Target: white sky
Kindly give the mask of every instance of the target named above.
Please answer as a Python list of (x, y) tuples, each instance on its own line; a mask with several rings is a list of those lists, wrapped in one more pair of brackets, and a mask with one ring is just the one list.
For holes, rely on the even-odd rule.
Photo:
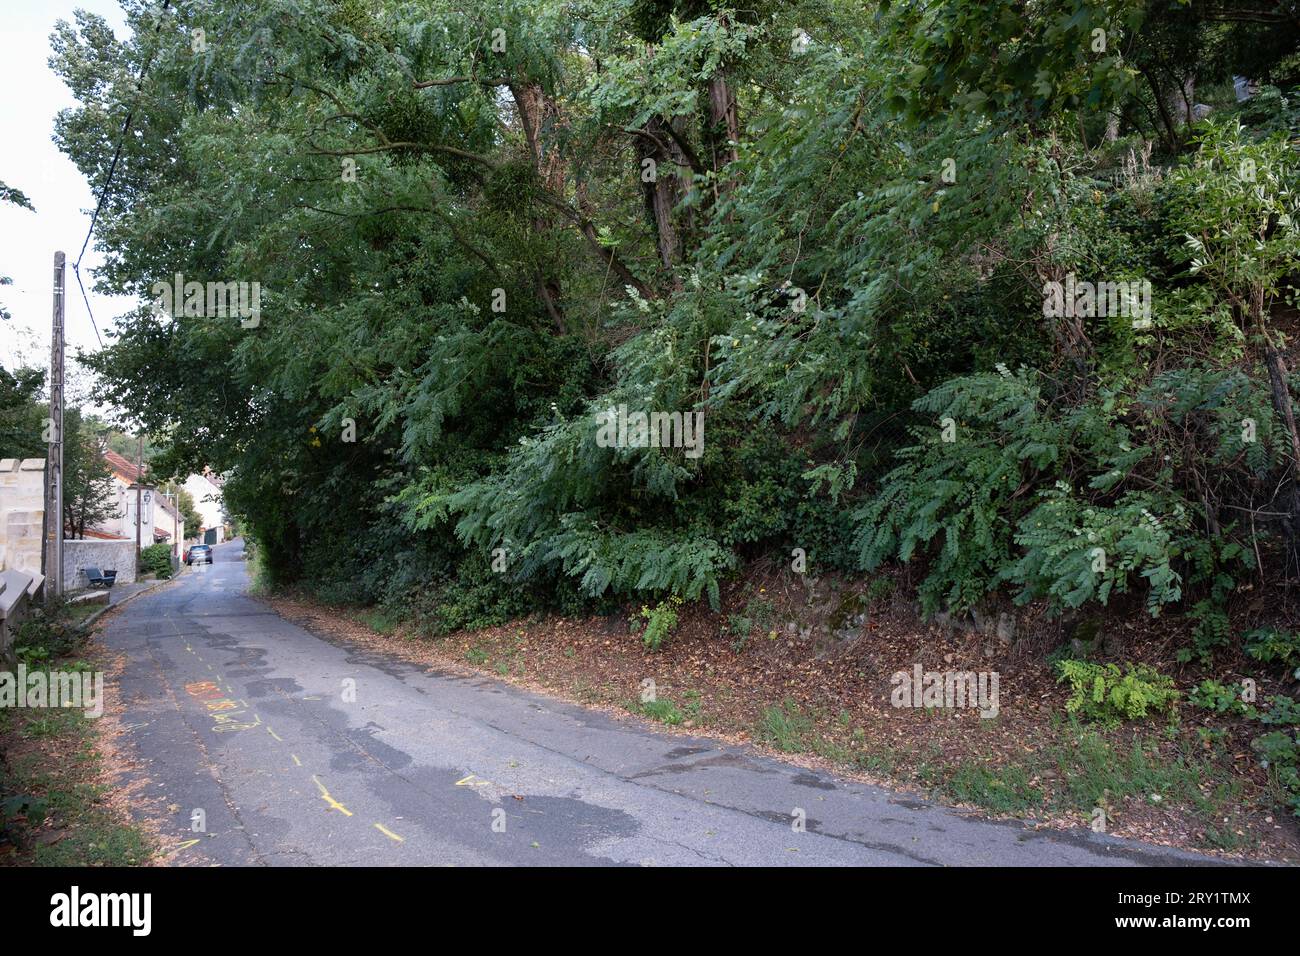
[[(0, 181), (27, 194), (37, 212), (0, 204), (0, 274), (11, 277), (14, 284), (0, 287), (0, 300), (13, 317), (0, 323), (0, 365), (29, 364), (49, 368), (53, 252), (64, 250), (68, 259), (65, 311), (68, 401), (84, 403), (88, 382), (72, 360), (78, 348), (94, 351), (99, 347), (71, 268), (85, 238), (95, 200), (91, 186), (52, 141), (54, 117), (60, 109), (76, 105), (70, 92), (46, 64), (50, 53), (49, 36), (57, 19), (73, 20), (73, 10), (81, 8), (104, 16), (120, 38), (127, 31), (117, 0), (5, 0), (0, 25), (0, 168)], [(82, 262), (81, 272), (101, 334), (134, 304), (128, 298), (95, 296), (90, 270), (102, 261), (91, 243)]]

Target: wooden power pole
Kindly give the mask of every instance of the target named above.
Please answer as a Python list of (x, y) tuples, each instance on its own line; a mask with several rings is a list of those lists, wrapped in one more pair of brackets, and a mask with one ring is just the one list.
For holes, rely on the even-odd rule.
[(49, 416), (47, 431), (49, 436), (46, 468), (45, 521), (46, 536), (43, 558), (46, 598), (60, 596), (63, 591), (63, 436), (64, 414), (64, 318), (65, 254), (59, 250), (54, 257), (52, 331)]
[(136, 531), (137, 561), (141, 548), (141, 525), (142, 521), (141, 506), (142, 483), (143, 479), (142, 466), (142, 452), (143, 438), (142, 434), (138, 437), (137, 456), (136, 503)]

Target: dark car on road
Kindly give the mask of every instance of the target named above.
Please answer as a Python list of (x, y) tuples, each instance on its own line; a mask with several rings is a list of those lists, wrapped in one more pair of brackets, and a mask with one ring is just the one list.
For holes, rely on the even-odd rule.
[(196, 563), (204, 563), (209, 564), (213, 563), (213, 555), (211, 547), (205, 544), (191, 546), (186, 556), (186, 561), (187, 565), (192, 565)]

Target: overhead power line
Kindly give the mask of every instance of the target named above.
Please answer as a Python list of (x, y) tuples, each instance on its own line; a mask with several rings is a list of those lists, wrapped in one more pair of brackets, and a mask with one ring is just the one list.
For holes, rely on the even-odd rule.
[[(108, 197), (126, 138), (132, 126), (136, 109), (143, 90), (143, 83), (157, 50), (157, 43), (155, 42), (140, 70), (135, 82), (134, 96), (122, 128), (119, 134), (112, 159), (99, 195), (89, 228), (77, 258), (73, 265), (73, 271), (101, 348), (103, 343), (80, 273), (80, 265), (92, 236), (100, 214)], [(170, 4), (170, 0), (163, 0), (159, 11), (154, 35), (155, 41), (162, 28), (164, 15)]]

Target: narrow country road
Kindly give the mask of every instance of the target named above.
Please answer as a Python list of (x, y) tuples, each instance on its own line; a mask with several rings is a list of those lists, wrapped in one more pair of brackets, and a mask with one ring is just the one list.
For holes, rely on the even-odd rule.
[[(669, 735), (487, 680), (435, 673), (319, 637), (282, 619), (246, 594), (247, 577), (239, 540), (216, 548), (215, 564), (188, 571), (179, 582), (133, 600), (108, 623), (101, 640), (127, 658), (120, 685), (127, 752), (139, 759), (149, 796), (171, 810), (163, 838), (181, 849), (176, 861), (230, 865), (593, 865), (1184, 865), (1205, 859), (1080, 832), (1031, 831), (1017, 824), (982, 821), (865, 785), (806, 770), (705, 739)], [(791, 828), (799, 809), (806, 813), (806, 833)], [(203, 831), (191, 831), (195, 811), (202, 811)]]

